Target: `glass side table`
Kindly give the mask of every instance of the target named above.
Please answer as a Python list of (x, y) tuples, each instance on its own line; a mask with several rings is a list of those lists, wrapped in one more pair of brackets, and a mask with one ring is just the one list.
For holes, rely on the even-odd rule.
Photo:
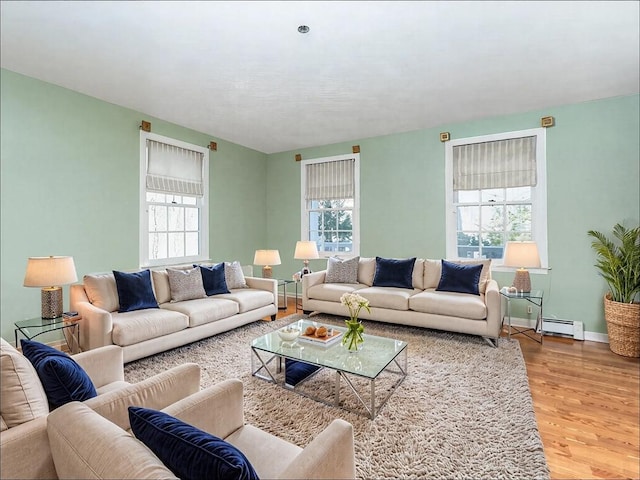
[[(510, 339), (512, 334), (514, 335), (521, 334), (541, 344), (542, 344), (544, 335), (542, 318), (543, 314), (543, 290), (533, 290), (529, 292), (509, 292), (508, 287), (504, 287), (500, 290), (500, 294), (506, 299), (507, 305), (506, 313), (508, 318), (508, 338)], [(536, 324), (534, 328), (527, 328), (512, 326), (511, 319), (511, 300), (524, 300), (538, 307), (538, 314), (536, 320)], [(532, 332), (540, 336), (539, 338), (530, 334)], [(504, 316), (503, 321), (504, 324)]]
[(59, 317), (52, 319), (45, 319), (38, 317), (22, 320), (14, 322), (15, 329), (14, 331), (16, 348), (19, 348), (18, 337), (19, 332), (26, 339), (31, 340), (45, 333), (56, 331), (61, 331), (71, 354), (80, 353), (80, 348), (79, 344), (80, 338), (80, 326), (78, 320), (80, 319), (70, 320), (63, 317)]

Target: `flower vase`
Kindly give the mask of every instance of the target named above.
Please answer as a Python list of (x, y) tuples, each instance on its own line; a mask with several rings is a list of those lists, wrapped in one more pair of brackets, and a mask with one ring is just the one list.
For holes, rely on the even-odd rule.
[(347, 328), (342, 340), (342, 344), (346, 347), (349, 352), (357, 352), (363, 347), (364, 339), (362, 335), (364, 328), (362, 324), (357, 317), (353, 317), (345, 321)]

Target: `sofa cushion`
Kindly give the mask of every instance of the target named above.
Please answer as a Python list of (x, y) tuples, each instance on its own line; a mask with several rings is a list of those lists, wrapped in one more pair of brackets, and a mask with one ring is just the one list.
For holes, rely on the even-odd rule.
[(376, 270), (373, 283), (373, 286), (382, 287), (391, 287), (413, 289), (413, 271), (416, 259), (415, 257), (407, 259), (389, 259), (380, 257), (376, 257)]
[(47, 397), (36, 371), (30, 361), (16, 349), (3, 339), (0, 339), (0, 414), (2, 420), (2, 430), (13, 427), (34, 419), (49, 414), (49, 409)]
[(444, 291), (479, 295), (479, 283), (482, 269), (482, 265), (468, 265), (448, 262), (442, 259), (442, 271), (440, 280), (436, 290), (440, 291)]
[(151, 270), (153, 288), (157, 302), (160, 304), (163, 304), (171, 301), (171, 291), (170, 287), (168, 274), (166, 270)]
[(176, 332), (184, 329), (188, 327), (188, 317), (182, 313), (158, 308), (156, 309), (149, 309), (120, 313), (112, 313), (112, 320), (113, 324), (112, 339), (113, 343), (122, 347)]
[(210, 266), (200, 265), (204, 288), (207, 296), (213, 296), (211, 295), (230, 293), (226, 283), (225, 274), (225, 266), (224, 261), (218, 264)]
[(96, 390), (91, 380), (85, 371), (70, 356), (63, 352), (47, 345), (34, 341), (22, 339), (21, 344), (23, 354), (33, 365), (44, 388), (52, 410), (72, 401), (83, 401), (97, 396)]
[(403, 311), (409, 309), (409, 298), (420, 291), (417, 290), (393, 287), (378, 287), (374, 286), (361, 289), (357, 293), (368, 300), (371, 308), (377, 307)]
[(182, 313), (188, 316), (189, 320), (189, 327), (193, 327), (230, 317), (239, 313), (239, 304), (233, 300), (220, 298), (217, 296), (208, 298), (189, 300), (175, 303), (163, 304), (161, 308)]
[(234, 261), (232, 262), (225, 262), (225, 279), (226, 285), (229, 290), (243, 288), (247, 288), (247, 286), (242, 268), (242, 267), (238, 261)]
[(484, 300), (484, 295), (479, 296), (459, 293), (437, 291), (434, 289), (428, 289), (413, 296), (409, 299), (409, 305), (411, 310), (419, 312), (465, 318), (476, 320), (484, 320), (488, 314)]
[[(441, 260), (425, 259), (424, 284), (424, 289), (437, 288), (441, 275)], [(446, 260), (452, 263), (467, 265), (482, 265), (482, 270), (479, 285), (479, 291), (482, 295), (485, 293), (487, 284), (491, 277), (491, 259), (478, 259), (476, 260)]]
[(144, 309), (154, 308), (158, 308), (158, 304), (153, 291), (150, 271), (147, 269), (139, 272), (129, 273), (117, 271), (113, 271), (118, 294), (120, 307), (118, 312), (126, 312)]
[(342, 284), (320, 283), (307, 289), (306, 294), (308, 298), (334, 302), (340, 302), (340, 299), (343, 294), (358, 291), (363, 288), (367, 288), (367, 285), (361, 284)]
[(424, 267), (425, 259), (418, 258), (415, 262), (412, 275), (412, 285), (414, 289), (424, 290)]
[(171, 291), (171, 301), (176, 302), (206, 297), (203, 281), (200, 268), (196, 267), (188, 269), (179, 269), (167, 268), (167, 272)]
[(372, 286), (375, 274), (376, 264), (376, 258), (363, 258), (361, 257), (359, 262), (358, 269), (358, 283), (368, 286)]
[(240, 450), (222, 439), (199, 429), (163, 412), (139, 407), (129, 407), (129, 417), (132, 431), (136, 437), (148, 446), (153, 452), (175, 475), (184, 480), (213, 478), (247, 480), (259, 478), (249, 461)]
[(353, 284), (358, 283), (358, 274), (359, 256), (345, 260), (335, 257), (329, 257), (327, 265), (327, 270), (325, 279), (325, 283), (342, 283)]
[(106, 273), (104, 274), (92, 274), (83, 276), (84, 289), (91, 304), (108, 312), (118, 311), (120, 307), (118, 293), (115, 280), (113, 273)]
[(227, 299), (232, 300), (239, 305), (239, 313), (243, 313), (273, 304), (274, 302), (274, 297), (272, 292), (246, 287), (248, 288), (236, 289), (231, 290), (229, 294), (224, 294), (216, 296), (216, 298)]

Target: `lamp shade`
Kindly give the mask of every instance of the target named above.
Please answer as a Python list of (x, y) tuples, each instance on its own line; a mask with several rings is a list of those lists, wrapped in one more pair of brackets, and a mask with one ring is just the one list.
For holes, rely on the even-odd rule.
[(539, 268), (541, 264), (537, 246), (535, 242), (531, 241), (514, 241), (506, 243), (503, 260), (503, 265), (508, 267), (527, 268)]
[(256, 265), (268, 266), (273, 265), (280, 265), (281, 263), (280, 255), (278, 250), (256, 250), (253, 263)]
[(49, 287), (70, 284), (77, 281), (77, 276), (73, 257), (67, 256), (51, 256), (47, 257), (29, 257), (23, 285), (26, 287)]
[(314, 259), (318, 259), (319, 255), (315, 241), (297, 241), (294, 256), (295, 259), (305, 260)]

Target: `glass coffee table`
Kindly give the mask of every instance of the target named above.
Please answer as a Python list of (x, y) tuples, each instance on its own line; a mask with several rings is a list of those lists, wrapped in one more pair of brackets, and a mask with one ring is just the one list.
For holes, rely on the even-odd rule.
[[(350, 352), (341, 344), (341, 338), (329, 345), (318, 345), (299, 338), (293, 342), (283, 341), (276, 330), (251, 341), (251, 367), (253, 376), (274, 383), (328, 405), (336, 406), (373, 419), (407, 375), (407, 343), (400, 340), (365, 334), (363, 348), (357, 352)], [(299, 328), (303, 333), (308, 325), (318, 326), (322, 325), (309, 319), (302, 319), (289, 325)], [(344, 332), (346, 328), (323, 324), (333, 329)], [(341, 390), (346, 393), (341, 396)]]

